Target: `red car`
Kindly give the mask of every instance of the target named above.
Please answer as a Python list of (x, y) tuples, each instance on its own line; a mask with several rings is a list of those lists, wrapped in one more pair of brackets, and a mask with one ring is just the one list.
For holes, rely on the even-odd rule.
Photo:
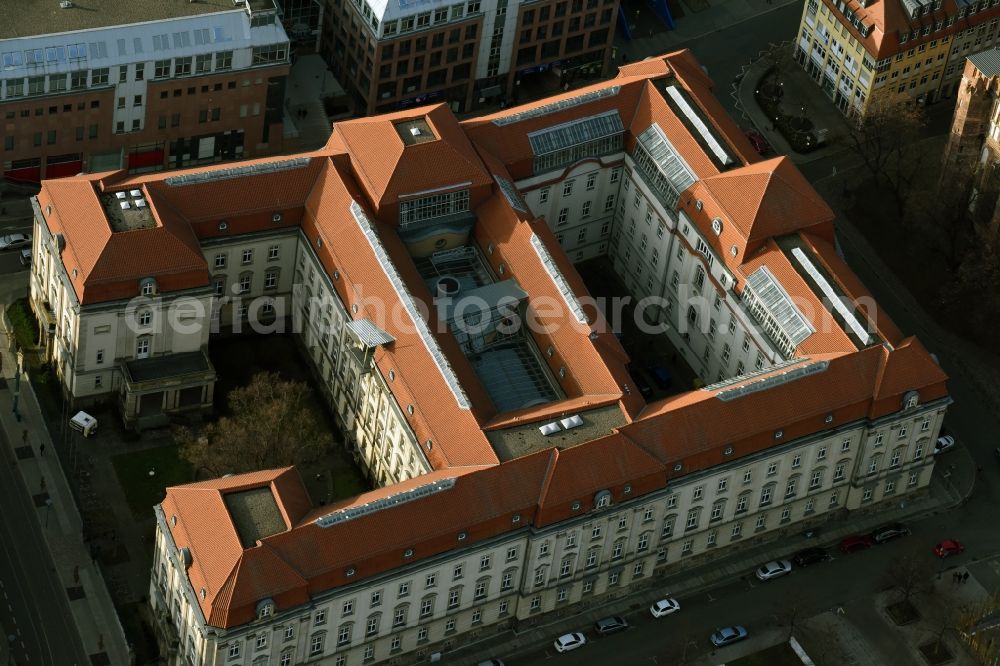
[(965, 546), (958, 541), (949, 539), (950, 540), (945, 540), (936, 545), (933, 550), (934, 554), (941, 558), (945, 558), (951, 555), (961, 554), (965, 550)]
[(771, 147), (763, 135), (757, 131), (752, 129), (745, 132), (748, 139), (751, 143), (756, 151), (761, 155), (765, 155), (773, 151)]
[(866, 535), (856, 535), (844, 538), (840, 545), (840, 549), (843, 553), (848, 554), (867, 549), (873, 546), (874, 543), (870, 537)]

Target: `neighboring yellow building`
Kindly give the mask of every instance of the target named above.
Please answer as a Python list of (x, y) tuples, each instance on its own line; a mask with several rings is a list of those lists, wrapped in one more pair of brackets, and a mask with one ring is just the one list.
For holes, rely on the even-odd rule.
[(908, 94), (924, 105), (953, 94), (962, 70), (961, 63), (965, 57), (993, 46), (998, 34), (999, 0), (984, 0), (974, 3), (952, 0), (880, 0), (870, 1), (848, 0), (806, 0), (796, 45), (795, 57), (844, 114), (864, 113), (873, 93), (882, 89)]

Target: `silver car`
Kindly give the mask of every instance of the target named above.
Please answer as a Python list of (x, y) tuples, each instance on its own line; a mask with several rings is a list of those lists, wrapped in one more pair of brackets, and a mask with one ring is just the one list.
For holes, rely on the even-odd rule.
[(748, 637), (748, 632), (744, 627), (737, 625), (719, 629), (710, 636), (711, 643), (716, 647), (722, 647), (742, 640)]
[(768, 562), (760, 566), (756, 571), (756, 576), (760, 581), (765, 581), (785, 575), (792, 570), (792, 563), (788, 560), (778, 560)]
[(20, 248), (30, 246), (32, 242), (32, 238), (31, 234), (19, 233), (13, 233), (0, 236), (0, 250), (7, 250)]

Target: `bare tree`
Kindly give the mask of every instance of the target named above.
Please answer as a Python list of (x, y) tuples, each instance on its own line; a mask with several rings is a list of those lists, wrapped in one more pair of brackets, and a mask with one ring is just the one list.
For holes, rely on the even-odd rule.
[(317, 420), (315, 413), (310, 407), (310, 390), (304, 383), (281, 380), (277, 373), (257, 373), (248, 386), (233, 389), (228, 399), (231, 414), (203, 427), (200, 432), (181, 427), (174, 432), (182, 456), (197, 469), (205, 469), (217, 476), (231, 472), (237, 473), (310, 462), (315, 459), (333, 443), (332, 437)]
[(904, 212), (907, 197), (912, 187), (914, 178), (924, 165), (915, 144), (927, 121), (923, 108), (907, 96), (884, 90), (871, 96), (865, 115), (858, 118), (856, 126), (848, 134), (849, 145), (862, 160), (864, 166), (874, 180), (891, 194), (900, 215)]
[(926, 558), (911, 554), (895, 558), (889, 562), (884, 575), (886, 585), (899, 593), (901, 602), (909, 602), (913, 595), (926, 591), (930, 586), (934, 571), (927, 563)]

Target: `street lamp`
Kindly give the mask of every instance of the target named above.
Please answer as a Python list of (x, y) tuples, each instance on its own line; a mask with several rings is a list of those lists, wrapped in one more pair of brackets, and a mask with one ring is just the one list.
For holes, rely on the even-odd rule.
[(23, 352), (19, 349), (16, 357), (17, 361), (15, 369), (14, 388), (13, 396), (12, 411), (15, 416), (17, 421), (21, 422), (21, 416), (18, 409), (18, 405), (20, 392), (20, 386), (21, 374), (23, 371)]

